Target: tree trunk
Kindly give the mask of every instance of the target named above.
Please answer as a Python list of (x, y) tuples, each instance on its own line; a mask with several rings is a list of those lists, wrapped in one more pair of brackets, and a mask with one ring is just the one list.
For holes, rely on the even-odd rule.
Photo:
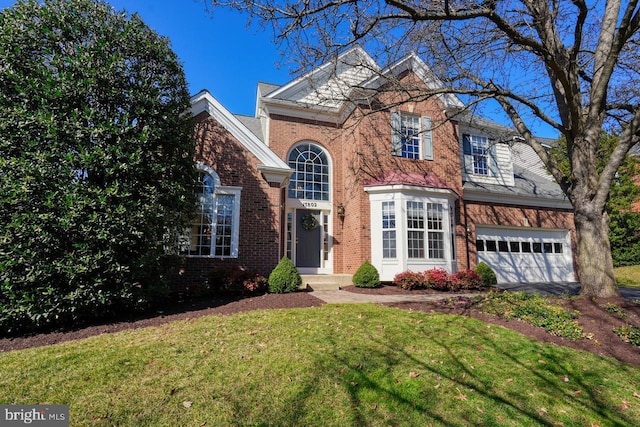
[(619, 291), (614, 278), (612, 257), (608, 233), (609, 231), (608, 217), (605, 212), (601, 214), (590, 212), (586, 213), (577, 208), (574, 221), (576, 226), (578, 253), (578, 268), (581, 285), (581, 294), (586, 296), (603, 297), (619, 297)]

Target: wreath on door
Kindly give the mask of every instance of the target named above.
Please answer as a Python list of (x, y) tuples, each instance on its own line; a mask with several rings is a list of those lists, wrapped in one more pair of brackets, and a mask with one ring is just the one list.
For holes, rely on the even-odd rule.
[(308, 231), (312, 231), (316, 229), (317, 228), (319, 224), (317, 219), (316, 218), (313, 214), (310, 213), (302, 217), (302, 225), (304, 229)]

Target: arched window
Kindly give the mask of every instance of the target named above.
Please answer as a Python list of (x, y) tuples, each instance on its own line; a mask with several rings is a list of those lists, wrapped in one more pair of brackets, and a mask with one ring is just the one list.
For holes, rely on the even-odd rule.
[(238, 243), (240, 189), (236, 187), (224, 187), (220, 185), (220, 181), (215, 171), (200, 164), (197, 182), (194, 186), (197, 200), (196, 211), (190, 229), (181, 244), (181, 253), (194, 256), (237, 257)]
[(328, 201), (330, 190), (330, 177), (328, 157), (325, 151), (320, 147), (311, 143), (302, 143), (294, 147), (291, 151), (288, 158), (288, 164), (294, 171), (290, 179), (288, 195), (291, 198)]

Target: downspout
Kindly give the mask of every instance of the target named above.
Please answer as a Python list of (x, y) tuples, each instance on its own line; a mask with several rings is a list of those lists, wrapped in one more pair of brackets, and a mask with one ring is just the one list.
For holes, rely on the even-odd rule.
[(468, 222), (468, 216), (466, 202), (463, 201), (464, 205), (463, 209), (465, 218), (465, 229), (464, 231), (465, 235), (466, 257), (467, 265), (467, 269), (471, 269), (470, 262), (469, 242), (470, 232), (470, 228)]

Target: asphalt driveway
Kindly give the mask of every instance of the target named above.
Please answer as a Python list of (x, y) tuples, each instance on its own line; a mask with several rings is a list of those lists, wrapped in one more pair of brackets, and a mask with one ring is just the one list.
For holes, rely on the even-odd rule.
[[(503, 289), (515, 292), (522, 291), (529, 293), (537, 293), (543, 295), (579, 295), (581, 286), (579, 282), (539, 282), (537, 283), (506, 283), (498, 284), (497, 287)], [(619, 289), (622, 297), (626, 299), (636, 299), (640, 300), (640, 289), (621, 287)]]

